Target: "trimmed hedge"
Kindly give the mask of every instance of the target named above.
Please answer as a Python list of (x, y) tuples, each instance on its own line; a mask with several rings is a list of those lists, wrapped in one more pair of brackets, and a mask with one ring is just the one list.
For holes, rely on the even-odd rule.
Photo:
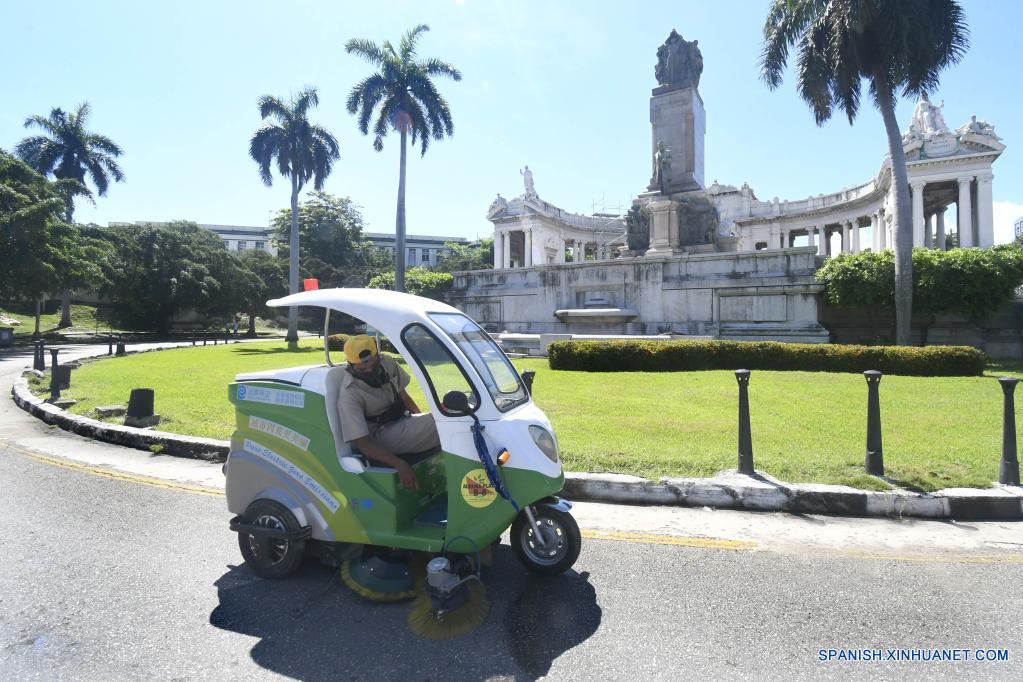
[(623, 341), (557, 341), (548, 346), (549, 366), (556, 370), (604, 372), (627, 371), (681, 371), (746, 369), (792, 371), (855, 372), (878, 370), (886, 374), (925, 376), (977, 376), (983, 373), (987, 357), (982, 351), (966, 346), (931, 346), (927, 347), (843, 345), (833, 344), (800, 344), (773, 342), (705, 341), (672, 340), (668, 341)]

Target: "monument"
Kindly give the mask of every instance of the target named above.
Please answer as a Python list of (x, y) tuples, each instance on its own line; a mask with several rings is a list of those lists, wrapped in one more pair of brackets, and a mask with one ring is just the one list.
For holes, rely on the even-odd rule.
[[(875, 177), (860, 185), (798, 201), (759, 200), (750, 185), (704, 184), (704, 137), (706, 113), (698, 90), (704, 62), (697, 43), (672, 30), (658, 50), (650, 102), (650, 177), (626, 211), (581, 214), (569, 212), (540, 197), (528, 165), (519, 171), (525, 192), (509, 200), (498, 194), (486, 213), (494, 226), (495, 250), (494, 270), (456, 273), (449, 300), (501, 336), (506, 348), (542, 353), (546, 340), (582, 335), (679, 335), (741, 340), (828, 342), (830, 332), (821, 325), (821, 287), (814, 274), (829, 254), (891, 248), (891, 176), (886, 155)], [(945, 122), (944, 106), (922, 96), (903, 139), (913, 197), (914, 245), (944, 249), (948, 235), (943, 221), (947, 206), (956, 204), (959, 243), (965, 247), (993, 245), (991, 167), (1005, 147), (990, 124), (975, 117), (954, 131)]]

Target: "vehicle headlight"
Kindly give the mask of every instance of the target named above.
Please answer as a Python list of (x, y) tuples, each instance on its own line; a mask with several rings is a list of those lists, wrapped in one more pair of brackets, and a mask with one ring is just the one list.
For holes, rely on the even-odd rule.
[(530, 425), (528, 430), (530, 435), (537, 446), (552, 462), (557, 463), (559, 460), (559, 453), (557, 443), (553, 435), (546, 429), (537, 425)]

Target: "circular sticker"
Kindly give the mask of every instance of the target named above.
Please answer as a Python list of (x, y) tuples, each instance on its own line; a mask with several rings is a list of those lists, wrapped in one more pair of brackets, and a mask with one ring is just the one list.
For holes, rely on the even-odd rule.
[(242, 385), (237, 387), (237, 400), (245, 400), (246, 394), (246, 387)]
[(469, 471), (463, 478), (461, 485), (461, 494), (466, 503), (475, 508), (483, 508), (492, 504), (497, 497), (497, 492), (491, 484), (484, 469), (480, 468)]

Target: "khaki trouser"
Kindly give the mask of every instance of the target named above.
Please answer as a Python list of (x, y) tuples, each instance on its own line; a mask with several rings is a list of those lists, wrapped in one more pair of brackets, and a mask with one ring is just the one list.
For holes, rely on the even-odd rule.
[(421, 413), (408, 416), (380, 427), (371, 434), (372, 438), (382, 447), (397, 455), (417, 453), (440, 447), (440, 441), (432, 413)]

